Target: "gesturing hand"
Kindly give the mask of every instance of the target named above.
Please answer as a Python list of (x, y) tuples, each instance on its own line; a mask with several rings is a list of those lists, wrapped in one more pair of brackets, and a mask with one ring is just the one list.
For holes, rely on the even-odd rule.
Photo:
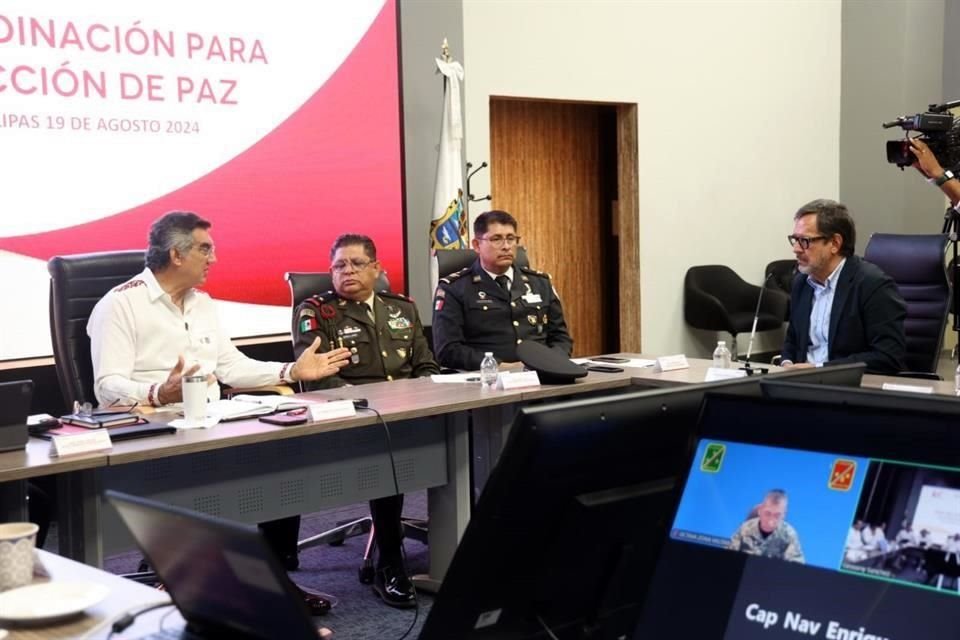
[[(182, 401), (182, 378), (194, 375), (200, 368), (200, 363), (196, 363), (184, 372), (185, 362), (184, 356), (180, 355), (177, 363), (171, 370), (166, 381), (157, 389), (157, 398), (158, 404), (163, 405)], [(215, 381), (215, 377), (210, 373), (207, 377), (208, 386)]]
[(290, 377), (295, 381), (306, 380), (304, 381), (316, 380), (334, 375), (342, 368), (348, 364), (351, 353), (349, 349), (339, 348), (323, 353), (317, 352), (321, 344), (319, 336), (298, 358), (290, 372)]

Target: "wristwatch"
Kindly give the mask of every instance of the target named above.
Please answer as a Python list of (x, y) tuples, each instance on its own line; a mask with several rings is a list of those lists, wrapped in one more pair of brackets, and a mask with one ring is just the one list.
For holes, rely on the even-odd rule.
[(957, 178), (951, 170), (946, 170), (941, 176), (934, 181), (936, 186), (941, 186), (950, 180)]

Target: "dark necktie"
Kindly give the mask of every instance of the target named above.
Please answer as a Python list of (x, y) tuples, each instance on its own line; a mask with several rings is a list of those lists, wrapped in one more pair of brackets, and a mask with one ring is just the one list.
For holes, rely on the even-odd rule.
[(508, 277), (504, 275), (500, 275), (495, 278), (496, 283), (504, 290), (508, 292), (510, 291), (510, 282)]

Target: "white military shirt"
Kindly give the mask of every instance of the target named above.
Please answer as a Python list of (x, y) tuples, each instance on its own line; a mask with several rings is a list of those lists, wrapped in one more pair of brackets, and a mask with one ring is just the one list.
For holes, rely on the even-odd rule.
[[(271, 385), (284, 382), (292, 364), (257, 361), (242, 354), (232, 343), (221, 327), (215, 304), (206, 293), (193, 289), (185, 295), (182, 312), (161, 287), (150, 269), (146, 270), (111, 291), (96, 304), (88, 321), (87, 330), (91, 343), (95, 394), (100, 405), (134, 402), (144, 405), (158, 405), (157, 389), (167, 379), (179, 356), (184, 355), (187, 369), (195, 363), (201, 364), (198, 374), (214, 374), (217, 380), (233, 386), (250, 387)], [(219, 383), (209, 386), (208, 398), (215, 401), (220, 395)]]

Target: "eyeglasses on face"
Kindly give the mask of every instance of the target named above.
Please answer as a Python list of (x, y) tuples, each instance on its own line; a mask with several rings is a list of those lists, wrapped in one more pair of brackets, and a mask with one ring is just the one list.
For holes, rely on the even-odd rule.
[(484, 240), (495, 246), (500, 247), (504, 246), (505, 244), (509, 246), (517, 245), (521, 240), (521, 236), (515, 235), (509, 235), (505, 236), (497, 235), (492, 236), (479, 237), (480, 240)]
[(341, 273), (351, 269), (354, 271), (361, 271), (366, 268), (374, 262), (373, 260), (357, 258), (355, 258), (348, 260), (339, 260), (331, 265), (331, 272)]
[(792, 248), (793, 247), (799, 245), (801, 249), (805, 251), (809, 249), (813, 241), (822, 240), (828, 240), (830, 237), (821, 235), (808, 237), (792, 235), (788, 235), (787, 238)]
[(208, 243), (200, 243), (198, 244), (194, 244), (194, 247), (199, 251), (201, 255), (205, 257), (209, 257), (215, 254), (216, 250), (215, 245)]

